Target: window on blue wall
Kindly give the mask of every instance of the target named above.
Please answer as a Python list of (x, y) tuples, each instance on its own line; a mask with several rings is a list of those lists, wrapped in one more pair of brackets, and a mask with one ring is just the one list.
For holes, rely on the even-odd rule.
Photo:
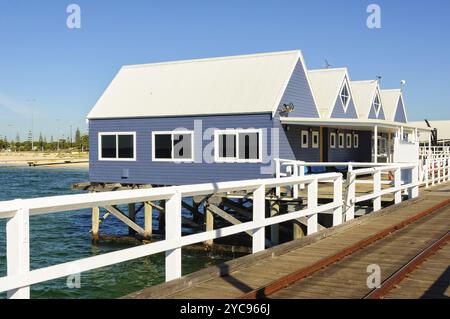
[(261, 159), (261, 130), (249, 129), (241, 129), (237, 130), (233, 130), (215, 131), (215, 162), (239, 162), (244, 163), (259, 162)]
[(116, 158), (116, 136), (114, 135), (104, 135), (102, 136), (101, 137), (101, 157), (104, 158)]
[(153, 132), (153, 153), (152, 155), (153, 161), (193, 161), (193, 132), (181, 132), (175, 131), (173, 132)]
[(301, 147), (304, 148), (308, 148), (309, 146), (309, 132), (305, 130), (302, 130), (301, 133)]
[(252, 133), (240, 133), (238, 134), (239, 142), (239, 159), (248, 160), (257, 160), (259, 157), (259, 133), (255, 132), (250, 132)]
[(346, 83), (345, 83), (342, 89), (340, 94), (341, 100), (344, 106), (344, 108), (347, 108), (350, 96), (349, 93), (348, 88)]
[(99, 160), (135, 160), (135, 133), (134, 132), (130, 133), (99, 133)]
[(338, 138), (339, 149), (340, 148), (344, 148), (345, 142), (344, 137), (344, 133), (339, 133)]
[(358, 134), (354, 134), (353, 137), (353, 145), (354, 143), (353, 147), (355, 148), (359, 148), (359, 136)]
[(351, 134), (347, 134), (346, 137), (346, 146), (347, 148), (351, 148), (352, 146), (352, 136)]
[(330, 148), (336, 148), (336, 133), (330, 133)]
[(171, 159), (172, 157), (172, 135), (170, 134), (155, 134), (154, 143), (155, 154), (155, 158), (160, 159)]

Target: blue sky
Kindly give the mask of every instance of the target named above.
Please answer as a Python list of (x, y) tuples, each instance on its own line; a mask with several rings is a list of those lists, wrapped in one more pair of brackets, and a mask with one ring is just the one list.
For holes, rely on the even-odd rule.
[[(85, 116), (122, 65), (181, 59), (186, 59), (296, 49), (302, 49), (309, 68), (322, 68), (326, 58), (333, 67), (348, 66), (352, 80), (374, 79), (378, 75), (382, 76), (382, 88), (397, 88), (401, 79), (407, 80), (405, 91), (409, 120), (434, 119), (450, 119), (450, 18), (450, 0), (411, 1), (397, 0), (294, 1), (234, 0), (207, 1), (91, 0), (42, 0), (38, 1), (0, 0), (0, 135), (14, 136), (18, 130), (23, 140), (31, 126), (31, 113), (34, 114), (35, 132), (43, 132), (46, 136), (68, 135), (70, 125), (86, 130)], [(366, 8), (371, 2), (381, 6), (382, 29), (368, 29)], [(81, 29), (68, 29), (66, 7), (74, 2), (81, 7)]]

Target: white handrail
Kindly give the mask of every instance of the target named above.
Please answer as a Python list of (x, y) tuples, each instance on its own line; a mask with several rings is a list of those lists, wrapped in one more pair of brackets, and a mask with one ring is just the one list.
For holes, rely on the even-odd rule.
[[(10, 218), (7, 222), (7, 277), (0, 277), (0, 291), (8, 291), (8, 298), (30, 298), (30, 285), (74, 274), (74, 268), (78, 273), (162, 252), (166, 252), (166, 280), (172, 280), (181, 277), (181, 247), (244, 232), (252, 232), (254, 253), (265, 249), (265, 227), (307, 216), (308, 235), (317, 231), (317, 214), (332, 210), (334, 226), (342, 223), (342, 173), (330, 173), (300, 177), (292, 177), (203, 184), (183, 186), (71, 195), (9, 201), (0, 203), (0, 218)], [(30, 271), (29, 238), (29, 217), (35, 215), (74, 210), (102, 206), (141, 202), (142, 201), (166, 200), (166, 239), (161, 241), (47, 267)], [(182, 197), (239, 191), (243, 190), (253, 192), (253, 221), (195, 234), (183, 236), (181, 231)], [(308, 185), (308, 204), (305, 209), (272, 217), (265, 217), (265, 190), (283, 186), (295, 186), (301, 184)], [(318, 205), (317, 182), (331, 182), (335, 191), (333, 201), (324, 205)]]

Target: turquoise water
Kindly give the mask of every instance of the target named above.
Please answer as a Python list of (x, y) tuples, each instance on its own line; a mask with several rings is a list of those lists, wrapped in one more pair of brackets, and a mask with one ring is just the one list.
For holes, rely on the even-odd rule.
[[(131, 244), (103, 242), (96, 246), (91, 245), (91, 215), (89, 210), (44, 215), (30, 217), (30, 234), (31, 268), (35, 269), (130, 247)], [(159, 254), (83, 273), (81, 277), (81, 287), (71, 289), (67, 287), (67, 277), (39, 284), (33, 285), (31, 291), (31, 298), (116, 298), (137, 290), (162, 282), (164, 278), (164, 258), (163, 254)], [(0, 201), (17, 199), (78, 193), (70, 189), (71, 184), (88, 180), (88, 173), (86, 169), (31, 168), (25, 167), (0, 167)], [(183, 251), (183, 261), (182, 270), (184, 274), (198, 270), (206, 266), (213, 265), (232, 258), (232, 256), (210, 256), (206, 253), (201, 252)], [(101, 226), (100, 232), (106, 234), (127, 234), (128, 227), (110, 215)], [(6, 276), (6, 265), (5, 220), (0, 218), (0, 277)], [(138, 214), (137, 222), (142, 225), (142, 214)], [(5, 298), (5, 294), (0, 292), (0, 298)]]

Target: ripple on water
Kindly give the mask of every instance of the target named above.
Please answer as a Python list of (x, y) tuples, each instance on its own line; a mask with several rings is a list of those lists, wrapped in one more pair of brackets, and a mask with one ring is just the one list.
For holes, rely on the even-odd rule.
[[(91, 246), (90, 228), (91, 218), (89, 209), (67, 213), (62, 213), (36, 216), (31, 218), (30, 231), (31, 268), (36, 269), (78, 259), (97, 255), (126, 248), (131, 246), (121, 243), (102, 243), (98, 246)], [(81, 274), (81, 287), (77, 289), (68, 289), (66, 277), (32, 286), (32, 298), (115, 298), (160, 282), (164, 281), (164, 254), (158, 254), (86, 272)], [(29, 198), (77, 193), (70, 189), (71, 184), (88, 180), (88, 171), (81, 169), (69, 169), (14, 167), (0, 167), (0, 201), (22, 198)], [(202, 268), (208, 265), (212, 265), (231, 258), (228, 256), (222, 256), (212, 259), (205, 253), (183, 251), (183, 273), (188, 273)], [(111, 216), (101, 225), (101, 232), (109, 234), (127, 234), (128, 228), (115, 218)], [(0, 220), (0, 276), (6, 276), (6, 267), (5, 220)], [(138, 216), (137, 223), (142, 223), (142, 216)], [(4, 292), (0, 298), (5, 298)]]

